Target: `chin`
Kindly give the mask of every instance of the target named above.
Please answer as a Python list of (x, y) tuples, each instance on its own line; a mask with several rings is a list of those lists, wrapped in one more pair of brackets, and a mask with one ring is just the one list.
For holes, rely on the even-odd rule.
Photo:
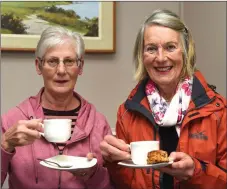
[(64, 94), (67, 94), (74, 91), (72, 90), (74, 89), (69, 88), (71, 89), (63, 87), (59, 87), (57, 88), (56, 88), (52, 91), (55, 91), (53, 92), (59, 95), (62, 94), (60, 95)]
[(170, 73), (168, 74), (163, 75), (165, 74), (157, 74), (156, 72), (154, 73), (149, 74), (149, 75), (152, 81), (153, 80), (154, 82), (161, 83), (171, 83), (174, 79), (174, 78)]
[(164, 79), (164, 78), (161, 79), (159, 78), (155, 79), (150, 79), (154, 81), (152, 82), (155, 82), (158, 86), (161, 85), (159, 86), (164, 85), (169, 85), (173, 84), (173, 81), (167, 78)]
[(168, 86), (166, 85), (170, 86), (171, 84), (171, 82), (156, 82), (157, 86)]

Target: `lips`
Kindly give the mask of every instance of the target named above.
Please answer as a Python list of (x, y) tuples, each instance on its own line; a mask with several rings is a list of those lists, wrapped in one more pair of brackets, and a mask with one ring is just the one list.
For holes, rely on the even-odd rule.
[(68, 81), (66, 80), (57, 80), (54, 82), (61, 83), (66, 83)]
[(156, 70), (160, 72), (165, 72), (169, 71), (174, 67), (172, 66), (167, 66), (163, 67), (155, 67)]

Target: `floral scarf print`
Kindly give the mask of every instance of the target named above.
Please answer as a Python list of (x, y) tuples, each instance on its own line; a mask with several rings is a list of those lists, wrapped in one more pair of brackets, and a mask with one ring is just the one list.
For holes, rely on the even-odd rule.
[[(192, 88), (193, 77), (191, 78), (187, 78), (178, 84), (176, 91), (176, 92), (169, 105), (164, 98), (160, 96), (159, 92), (154, 82), (150, 80), (148, 82), (146, 85), (145, 90), (149, 103), (150, 107), (156, 123), (160, 126), (175, 126), (180, 125), (183, 119), (190, 102), (191, 98)], [(178, 134), (179, 136), (179, 131)]]

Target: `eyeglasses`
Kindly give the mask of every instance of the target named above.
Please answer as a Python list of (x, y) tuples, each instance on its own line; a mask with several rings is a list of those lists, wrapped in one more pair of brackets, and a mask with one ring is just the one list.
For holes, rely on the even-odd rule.
[[(65, 67), (70, 67), (77, 66), (79, 67), (82, 61), (81, 59), (77, 58), (66, 58), (62, 60), (63, 63)], [(41, 62), (41, 63), (45, 64), (45, 63), (52, 68), (56, 68), (60, 63), (62, 61), (58, 58), (52, 57), (54, 58), (44, 59), (39, 58), (39, 59)]]

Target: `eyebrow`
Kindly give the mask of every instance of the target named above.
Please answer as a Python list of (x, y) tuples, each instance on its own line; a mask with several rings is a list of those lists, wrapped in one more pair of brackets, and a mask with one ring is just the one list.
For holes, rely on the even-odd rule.
[(165, 43), (166, 45), (173, 44), (178, 45), (179, 43), (174, 41), (170, 41), (170, 42)]
[[(170, 41), (165, 43), (164, 44), (164, 45), (173, 44), (178, 45), (179, 43), (174, 41)], [(151, 45), (155, 45), (156, 47), (157, 44), (152, 42), (145, 45), (146, 46)]]

